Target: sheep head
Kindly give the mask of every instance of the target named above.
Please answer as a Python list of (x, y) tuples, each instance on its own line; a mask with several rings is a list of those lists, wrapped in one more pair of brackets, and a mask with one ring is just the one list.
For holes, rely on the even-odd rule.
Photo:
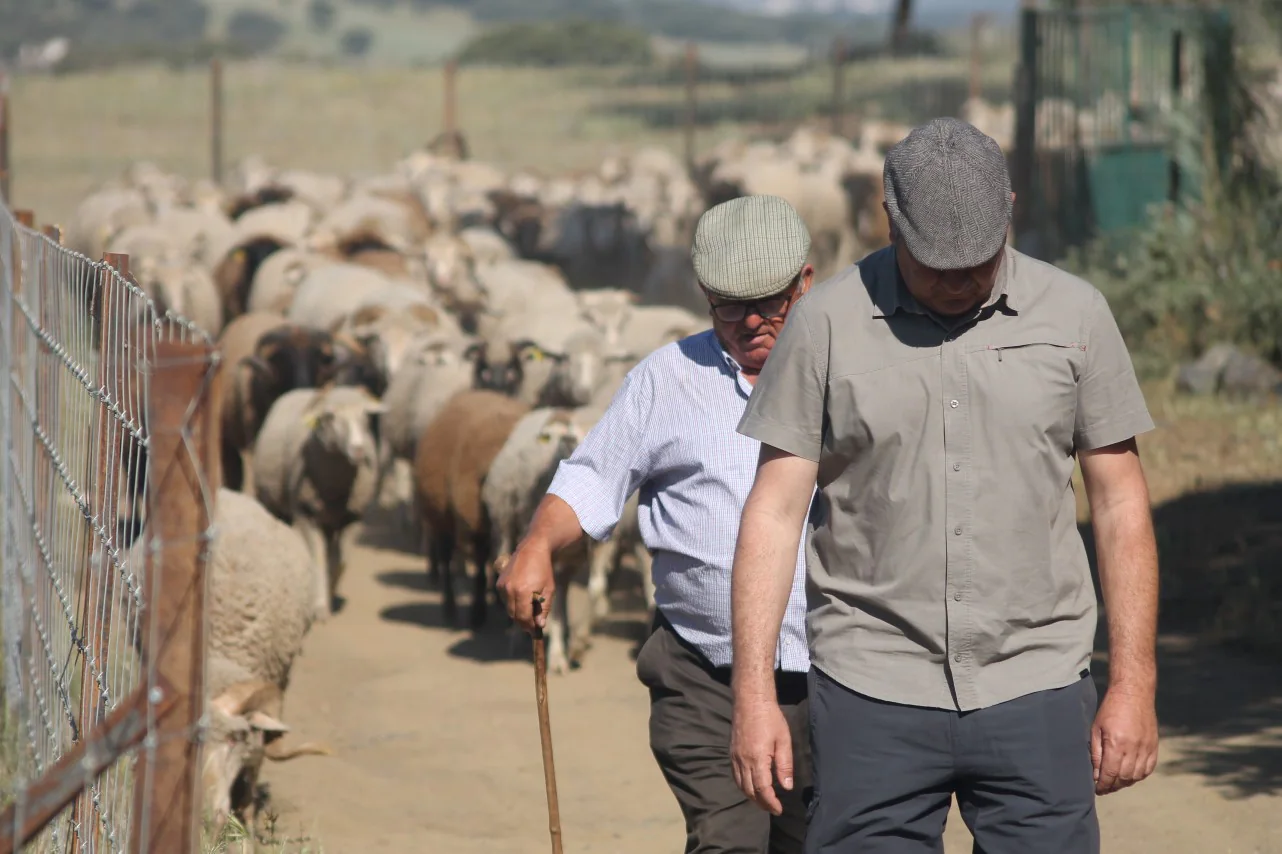
[(327, 451), (343, 455), (356, 467), (378, 464), (381, 430), (381, 420), (386, 411), (385, 404), (362, 389), (358, 395), (345, 395), (340, 398), (335, 394), (340, 388), (332, 388), (320, 396), (305, 416), (306, 424), (316, 442)]
[(542, 445), (550, 448), (556, 460), (568, 459), (574, 452), (583, 437), (578, 425), (575, 421), (571, 409), (555, 409), (544, 423), (537, 435), (536, 440)]
[(441, 234), (429, 239), (425, 249), (428, 282), (446, 309), (459, 315), (461, 321), (474, 326), (476, 315), (485, 309), (486, 294), (476, 275), (476, 258), (471, 246), (457, 235)]
[(276, 237), (261, 235), (244, 240), (230, 249), (218, 263), (213, 272), (214, 282), (223, 304), (225, 318), (231, 320), (247, 310), (249, 294), (255, 274), (265, 259), (286, 245)]
[[(346, 350), (337, 345), (332, 335), (326, 331), (295, 324), (285, 323), (261, 335), (256, 343), (253, 353), (243, 359), (242, 363), (249, 373), (247, 380), (249, 401), (257, 419), (263, 418), (277, 398), (294, 389), (318, 387), (334, 380), (348, 358)], [(257, 424), (248, 424), (246, 433), (251, 439), (257, 432)]]
[(368, 364), (372, 371), (368, 378), (350, 384), (366, 385), (375, 395), (381, 395), (412, 349), (416, 339), (441, 327), (441, 317), (435, 309), (428, 305), (416, 303), (394, 311), (383, 305), (375, 304), (363, 306), (336, 322), (333, 328), (334, 334), (344, 336), (367, 355), (362, 364)]
[[(474, 362), (473, 389), (487, 389), (512, 396), (516, 395), (524, 379), (523, 355), (538, 347), (531, 341), (511, 342), (496, 338), (489, 340), (483, 339), (472, 344), (465, 350), (463, 357)], [(541, 350), (535, 355), (541, 355)]]
[(330, 752), (324, 746), (309, 744), (282, 751), (279, 739), (290, 730), (278, 717), (283, 699), (281, 689), (276, 684), (260, 680), (247, 680), (231, 684), (208, 704), (209, 729), (206, 734), (202, 770), (204, 800), (212, 814), (215, 834), (220, 831), (231, 814), (241, 816), (254, 799), (258, 773), (264, 757), (280, 760), (308, 754), (321, 755)]

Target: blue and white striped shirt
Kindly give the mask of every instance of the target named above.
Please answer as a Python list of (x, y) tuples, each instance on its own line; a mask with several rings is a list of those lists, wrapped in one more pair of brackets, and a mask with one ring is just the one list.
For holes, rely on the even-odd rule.
[[(718, 668), (731, 665), (730, 577), (741, 512), (754, 481), (760, 443), (736, 432), (752, 389), (711, 329), (659, 348), (632, 368), (603, 416), (568, 460), (562, 461), (548, 490), (570, 504), (586, 533), (598, 541), (608, 537), (618, 523), (629, 495), (639, 488), (639, 530), (652, 554), (656, 605), (678, 633)], [(805, 534), (798, 548), (795, 574), (776, 653), (776, 668), (801, 673), (810, 669), (806, 630)]]

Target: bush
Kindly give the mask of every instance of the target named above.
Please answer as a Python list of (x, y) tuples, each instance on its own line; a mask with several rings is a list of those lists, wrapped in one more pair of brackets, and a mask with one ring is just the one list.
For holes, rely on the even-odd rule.
[[(1100, 237), (1065, 259), (1065, 264), (1103, 291), (1132, 350), (1137, 370), (1151, 377), (1167, 374), (1177, 363), (1198, 357), (1212, 343), (1232, 342), (1282, 366), (1282, 206), (1282, 178), (1254, 141), (1260, 106), (1254, 70), (1244, 66), (1229, 44), (1211, 44), (1218, 54), (1207, 66), (1209, 82), (1202, 102), (1175, 116), (1175, 157), (1191, 186), (1201, 186), (1202, 200), (1155, 209), (1146, 227), (1123, 239)], [(1213, 129), (1210, 158), (1202, 152), (1202, 128)]]
[(228, 22), (227, 31), (227, 41), (254, 53), (266, 53), (276, 47), (287, 32), (287, 26), (276, 18), (270, 15), (250, 10), (240, 10), (235, 13)]
[(340, 48), (345, 55), (359, 58), (367, 54), (373, 42), (373, 33), (365, 28), (355, 28), (345, 31), (340, 41)]
[(308, 17), (311, 25), (316, 31), (327, 32), (333, 25), (336, 17), (337, 11), (332, 0), (311, 0), (308, 10)]
[(466, 45), (458, 57), (461, 63), (501, 65), (535, 65), (548, 67), (580, 65), (599, 66), (649, 63), (653, 57), (650, 38), (643, 30), (614, 24), (578, 20), (558, 23), (519, 23), (496, 27), (481, 34)]

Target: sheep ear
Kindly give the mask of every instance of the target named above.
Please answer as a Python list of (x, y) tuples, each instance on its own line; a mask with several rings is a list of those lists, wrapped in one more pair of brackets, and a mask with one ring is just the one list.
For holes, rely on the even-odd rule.
[(277, 719), (260, 710), (255, 709), (246, 715), (246, 719), (253, 728), (260, 730), (270, 736), (279, 736), (290, 731), (290, 727)]
[(255, 373), (262, 375), (271, 375), (271, 369), (267, 363), (260, 357), (256, 355), (249, 355), (240, 359), (238, 365), (250, 368)]
[(228, 716), (240, 716), (252, 711), (256, 712), (273, 701), (280, 698), (280, 688), (273, 683), (262, 680), (245, 680), (230, 685), (220, 694), (209, 702), (212, 707)]

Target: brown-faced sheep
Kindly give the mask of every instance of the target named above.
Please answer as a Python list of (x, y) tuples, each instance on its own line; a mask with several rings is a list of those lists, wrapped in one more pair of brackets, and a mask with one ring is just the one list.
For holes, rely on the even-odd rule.
[(489, 519), (481, 495), (488, 470), (519, 420), (529, 411), (528, 405), (500, 393), (487, 390), (466, 390), (452, 397), (420, 437), (415, 454), (415, 500), (427, 533), (429, 576), (441, 577), (445, 621), (454, 626), (457, 610), (453, 582), (454, 564), (474, 573), (470, 624), (475, 630), (485, 624), (493, 539)]
[(307, 544), (317, 569), (314, 590), (316, 610), (324, 617), (330, 614), (344, 567), (341, 539), (348, 526), (360, 520), (380, 491), (379, 433), (383, 404), (362, 387), (330, 386), (319, 389), (294, 389), (274, 401), (254, 444), (255, 494), (269, 511), (295, 528)]
[(249, 483), (248, 452), (252, 447), (262, 424), (275, 400), (293, 389), (318, 387), (332, 382), (344, 385), (365, 385), (367, 356), (355, 343), (338, 340), (329, 332), (288, 323), (283, 317), (266, 312), (243, 314), (227, 326), (218, 344), (229, 376), (223, 384), (222, 421), (222, 453), (225, 485), (242, 491)]

